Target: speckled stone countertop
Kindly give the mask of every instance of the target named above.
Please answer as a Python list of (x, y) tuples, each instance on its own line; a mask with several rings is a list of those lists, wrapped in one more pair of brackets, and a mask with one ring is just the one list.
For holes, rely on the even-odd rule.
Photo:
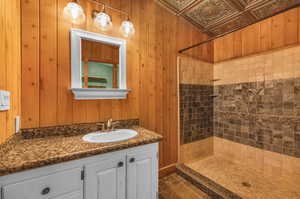
[(26, 170), (59, 163), (105, 153), (120, 150), (151, 143), (157, 142), (161, 140), (163, 137), (153, 132), (140, 127), (132, 127), (139, 133), (136, 137), (125, 141), (103, 144), (96, 144), (84, 142), (82, 138), (84, 134), (69, 136), (51, 136), (42, 138), (24, 139), (24, 137), (20, 135), (16, 135), (7, 142), (1, 145), (0, 146), (0, 176), (2, 176)]

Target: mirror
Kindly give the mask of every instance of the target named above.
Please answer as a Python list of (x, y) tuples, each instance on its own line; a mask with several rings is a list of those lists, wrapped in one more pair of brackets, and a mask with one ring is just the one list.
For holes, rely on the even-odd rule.
[(121, 39), (99, 34), (76, 29), (71, 29), (71, 36), (72, 40), (71, 42), (72, 64), (72, 87), (71, 89), (74, 95), (75, 99), (125, 99), (129, 90), (126, 87), (126, 41)]
[(84, 88), (119, 88), (118, 84), (119, 62), (119, 46), (117, 46), (86, 40), (81, 40), (82, 52), (82, 72), (81, 76), (83, 89)]

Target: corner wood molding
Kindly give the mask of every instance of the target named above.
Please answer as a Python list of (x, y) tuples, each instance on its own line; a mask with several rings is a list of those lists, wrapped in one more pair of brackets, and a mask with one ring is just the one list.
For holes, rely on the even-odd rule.
[(162, 178), (176, 172), (177, 164), (178, 163), (173, 163), (175, 164), (171, 164), (167, 166), (163, 167), (159, 169), (159, 178)]
[(127, 95), (130, 90), (131, 89), (108, 89), (90, 88), (71, 88), (70, 90), (72, 91), (76, 100), (86, 100), (105, 99), (126, 99), (127, 97)]

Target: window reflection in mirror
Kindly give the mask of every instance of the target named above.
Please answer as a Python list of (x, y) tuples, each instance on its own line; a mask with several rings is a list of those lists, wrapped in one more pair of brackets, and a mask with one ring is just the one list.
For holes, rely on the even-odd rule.
[(111, 45), (88, 40), (82, 40), (82, 75), (82, 82), (83, 88), (118, 88), (119, 82), (118, 84), (119, 62), (119, 46)]

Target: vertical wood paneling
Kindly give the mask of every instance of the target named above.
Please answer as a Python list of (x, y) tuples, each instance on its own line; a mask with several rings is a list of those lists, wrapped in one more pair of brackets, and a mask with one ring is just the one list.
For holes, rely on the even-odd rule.
[(223, 48), (223, 55), (225, 59), (229, 59), (233, 57), (234, 55), (234, 41), (233, 34), (229, 34), (225, 36), (224, 35), (223, 42), (223, 46), (226, 48)]
[[(22, 115), (22, 128), (35, 127), (39, 126), (39, 16), (39, 0), (32, 0), (28, 1), (26, 0), (22, 0), (22, 28), (23, 32), (22, 37), (22, 93), (21, 97)], [(25, 100), (30, 96), (30, 100)]]
[(284, 45), (288, 45), (295, 44), (298, 42), (298, 9), (293, 9), (284, 13), (285, 20), (284, 23), (285, 27), (284, 38)]
[[(164, 60), (162, 56), (163, 55), (164, 47), (164, 39), (163, 37), (159, 37), (159, 35), (163, 34), (165, 25), (165, 23), (159, 23), (157, 26), (155, 35), (156, 34), (158, 36), (156, 41), (157, 49), (155, 57), (156, 55), (156, 65), (162, 66), (160, 67), (156, 67), (155, 77), (156, 87), (156, 96), (155, 101), (158, 102), (164, 102), (163, 98), (165, 90), (164, 81), (165, 78), (162, 78), (165, 73), (163, 72), (166, 70), (166, 66), (164, 64)], [(164, 108), (164, 104), (162, 103), (158, 103), (155, 110), (156, 114), (156, 129), (154, 129), (158, 132), (163, 132), (163, 128), (164, 122), (163, 117), (164, 119), (164, 111), (163, 113)], [(160, 151), (163, 151), (166, 145), (162, 142), (160, 145)], [(158, 22), (160, 18), (157, 14), (155, 17), (156, 22)], [(160, 153), (160, 160), (164, 160), (163, 153)], [(159, 10), (164, 8), (162, 8), (161, 8), (157, 10), (156, 14), (162, 10)], [(160, 162), (161, 166), (163, 161), (162, 161)]]
[(214, 42), (214, 62), (218, 62), (219, 61), (224, 60), (223, 49), (224, 45), (223, 44), (223, 37), (219, 38), (215, 40), (214, 40), (213, 44)]
[(271, 35), (272, 19), (270, 18), (265, 20), (260, 23), (260, 39), (261, 51), (265, 51), (271, 49), (272, 45), (271, 44), (271, 39), (273, 39), (269, 36)]
[[(177, 45), (177, 49), (182, 49), (205, 40), (209, 37), (208, 36), (199, 32), (195, 27), (191, 26), (185, 19), (180, 18), (179, 17), (177, 21), (176, 32), (177, 32), (176, 36), (177, 40), (176, 41)], [(191, 49), (186, 51), (182, 54), (187, 55), (188, 55), (192, 57), (199, 58), (206, 61), (211, 62), (213, 61), (213, 42), (209, 42), (209, 43)]]
[[(176, 50), (176, 44), (175, 42), (170, 44), (171, 50), (170, 48), (170, 53), (169, 57), (170, 61), (170, 65), (169, 65), (171, 69), (168, 73), (169, 76), (170, 74), (170, 80), (167, 84), (171, 86), (170, 92), (171, 90), (170, 97), (170, 101), (169, 106), (167, 111), (170, 115), (168, 124), (170, 125), (168, 139), (169, 137), (169, 141), (167, 150), (173, 151), (170, 153), (169, 162), (165, 165), (170, 165), (177, 162), (178, 158), (178, 148), (179, 146), (177, 145), (178, 141), (178, 121), (177, 123), (178, 115), (178, 111), (177, 106), (178, 108), (177, 77), (177, 58), (173, 56), (173, 50)], [(170, 35), (169, 39), (170, 38), (176, 38), (177, 21), (173, 19), (173, 15), (170, 13), (168, 13), (168, 18), (171, 26), (169, 31)], [(194, 38), (198, 38), (200, 33), (201, 37), (201, 41), (205, 39), (205, 36), (197, 31), (193, 36)], [(199, 57), (205, 57), (204, 53), (200, 53)], [(197, 54), (194, 56), (196, 57), (199, 55)], [(208, 44), (204, 45), (207, 46)], [(208, 60), (208, 58), (205, 59)], [(207, 56), (210, 57), (212, 56)]]
[[(218, 62), (238, 57), (250, 55), (254, 53), (257, 53), (290, 45), (298, 44), (299, 40), (299, 25), (300, 21), (299, 20), (299, 8), (295, 8), (285, 12), (252, 25), (240, 30), (224, 36), (215, 40), (214, 41), (214, 62)], [(231, 49), (233, 44), (233, 55)]]
[(247, 55), (259, 52), (260, 50), (260, 28), (259, 24), (254, 24), (243, 29), (242, 32), (242, 56)]
[(10, 2), (10, 6), (5, 7), (7, 10), (5, 23), (7, 24), (6, 28), (6, 41), (5, 50), (7, 55), (6, 58), (6, 88), (10, 93), (10, 109), (7, 113), (7, 121), (6, 138), (10, 137), (15, 131), (15, 118), (20, 112), (20, 96), (21, 74), (21, 70), (20, 66), (21, 62), (20, 56), (21, 58), (20, 45), (21, 40), (20, 19), (20, 1), (15, 0)]
[[(140, 73), (141, 77), (140, 88), (141, 89), (140, 96), (141, 101), (140, 106), (140, 110), (141, 124), (149, 129), (154, 127), (153, 123), (154, 117), (151, 121), (150, 115), (156, 110), (151, 110), (150, 107), (151, 105), (155, 104), (155, 100), (153, 98), (153, 89), (150, 88), (154, 85), (153, 74), (152, 70), (155, 65), (155, 60), (153, 60), (153, 56), (151, 50), (154, 49), (152, 43), (150, 43), (151, 39), (156, 35), (151, 35), (152, 27), (150, 23), (154, 23), (156, 21), (151, 18), (150, 13), (155, 12), (154, 5), (149, 4), (148, 0), (141, 2), (141, 8), (140, 12), (144, 14), (145, 19), (140, 21), (140, 30), (144, 33), (139, 36), (141, 36), (140, 40), (141, 60)], [(150, 103), (144, 103), (148, 101)]]
[(71, 92), (69, 90), (71, 83), (71, 77), (70, 58), (69, 37), (70, 33), (69, 31), (72, 26), (70, 22), (63, 17), (62, 13), (65, 6), (70, 0), (58, 0), (58, 20), (57, 29), (58, 41), (57, 58), (58, 62), (57, 73), (57, 124), (61, 125), (64, 124), (71, 124), (73, 121), (73, 105), (72, 101), (73, 97)]
[(296, 9), (298, 10), (298, 42), (300, 42), (300, 8)]
[(239, 31), (234, 32), (233, 35), (233, 57), (237, 57), (242, 56), (242, 31), (239, 30)]
[(139, 43), (140, 39), (141, 30), (140, 29), (140, 23), (142, 20), (142, 13), (139, 12), (140, 8), (139, 4), (135, 3), (134, 4), (134, 0), (131, 0), (131, 8), (130, 13), (131, 19), (135, 25), (136, 31), (135, 35), (129, 39), (127, 44), (128, 48), (127, 52), (128, 54), (128, 63), (130, 63), (127, 74), (127, 79), (131, 81), (128, 82), (128, 88), (132, 88), (132, 92), (130, 96), (128, 98), (127, 103), (125, 107), (125, 111), (126, 113), (125, 118), (135, 118), (133, 117), (139, 118), (139, 113), (140, 113), (138, 104), (140, 103), (139, 97), (140, 89), (140, 56), (139, 45), (136, 45)]
[[(6, 48), (6, 42), (5, 44), (6, 38), (6, 33), (4, 28), (0, 28), (0, 37), (1, 41), (5, 41), (4, 42), (0, 44), (0, 60), (2, 60), (3, 64), (0, 68), (0, 89), (2, 90), (6, 90), (7, 79), (6, 74), (7, 65), (6, 64), (6, 58), (7, 56), (5, 46)], [(7, 125), (7, 112), (5, 111), (0, 111), (0, 143), (1, 143), (6, 139)], [(5, 23), (7, 16), (6, 3), (3, 1), (1, 1), (0, 4), (0, 27), (5, 27), (8, 25)]]
[(48, 126), (57, 124), (57, 51), (57, 0), (41, 0), (40, 3), (40, 126)]
[(284, 46), (284, 22), (285, 22), (284, 18), (284, 14), (279, 14), (281, 15), (277, 15), (273, 17), (272, 16), (271, 33), (271, 44), (272, 48), (276, 48)]
[(10, 91), (11, 96), (10, 99), (10, 109), (7, 111), (0, 111), (0, 144), (5, 141), (15, 133), (15, 117), (20, 114), (20, 106), (21, 66), (21, 48), (20, 46), (21, 42), (20, 27), (21, 29), (20, 14), (20, 1), (16, 0), (10, 1), (0, 1), (0, 41), (1, 39), (0, 48), (0, 58), (1, 62), (0, 73), (0, 89), (6, 90)]

